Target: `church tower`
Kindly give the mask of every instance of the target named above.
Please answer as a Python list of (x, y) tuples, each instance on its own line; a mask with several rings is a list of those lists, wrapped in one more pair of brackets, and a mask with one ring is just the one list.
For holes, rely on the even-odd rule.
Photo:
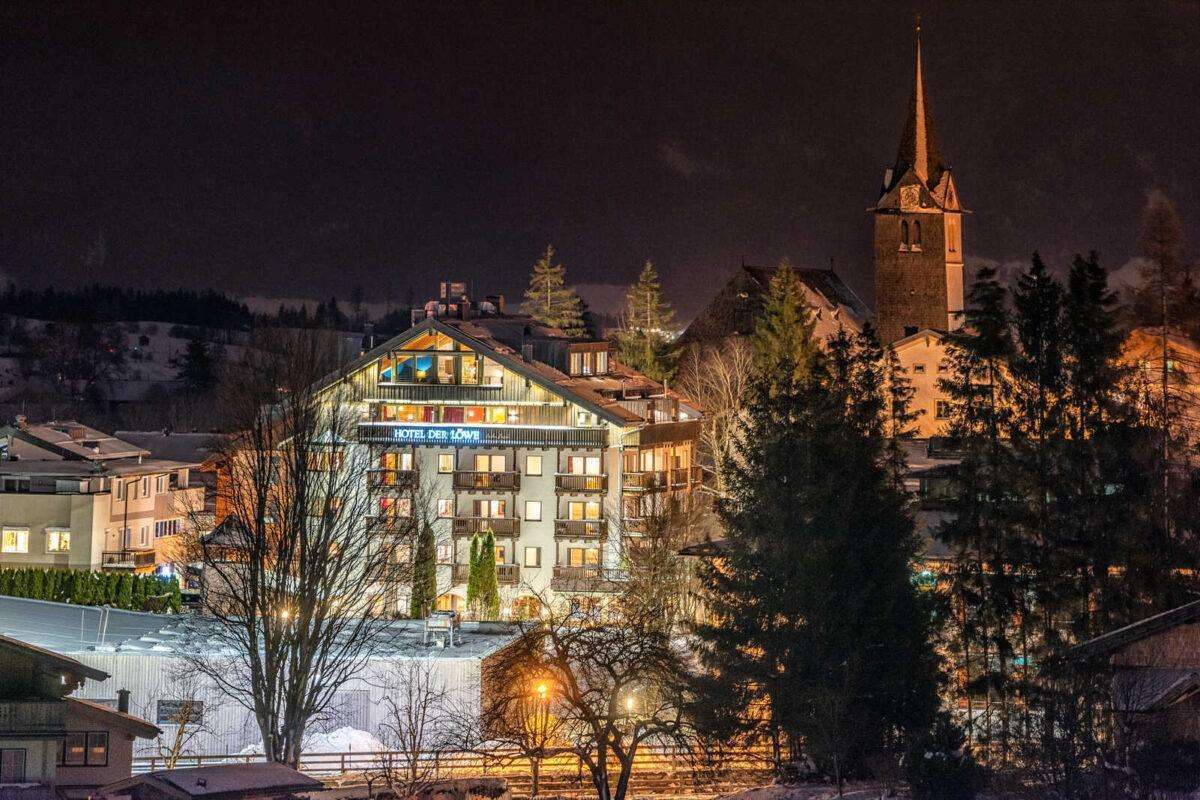
[(874, 209), (875, 283), (875, 323), (881, 342), (886, 345), (924, 329), (953, 330), (961, 325), (963, 304), (962, 209), (951, 171), (943, 159), (933, 127), (923, 77), (919, 18), (916, 29), (915, 82), (906, 124), (895, 166), (885, 171), (880, 197)]

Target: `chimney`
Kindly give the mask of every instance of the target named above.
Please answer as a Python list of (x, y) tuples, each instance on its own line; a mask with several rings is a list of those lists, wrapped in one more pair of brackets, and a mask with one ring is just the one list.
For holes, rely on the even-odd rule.
[(130, 702), (130, 691), (126, 689), (120, 689), (117, 693), (117, 710), (122, 713), (129, 713)]

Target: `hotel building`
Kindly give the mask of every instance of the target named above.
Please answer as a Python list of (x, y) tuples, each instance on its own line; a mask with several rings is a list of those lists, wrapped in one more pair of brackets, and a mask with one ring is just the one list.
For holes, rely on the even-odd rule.
[(504, 611), (516, 614), (531, 613), (539, 595), (587, 606), (619, 586), (621, 548), (625, 538), (638, 535), (638, 522), (656, 494), (692, 492), (702, 481), (696, 450), (700, 412), (677, 395), (614, 360), (607, 342), (572, 339), (527, 317), (505, 315), (487, 302), (480, 313), (464, 297), (433, 309), (408, 331), (371, 350), (333, 378), (322, 391), (345, 390), (359, 415), (357, 447), (368, 448), (374, 516), (368, 522), (385, 530), (413, 514), (413, 502), (433, 503), (439, 567), (439, 609), (463, 609), (471, 538), (492, 531)]

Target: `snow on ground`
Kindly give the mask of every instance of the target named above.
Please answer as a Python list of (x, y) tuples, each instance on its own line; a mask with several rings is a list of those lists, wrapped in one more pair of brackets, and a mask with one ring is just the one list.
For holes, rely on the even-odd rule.
[[(368, 732), (345, 726), (326, 733), (314, 732), (307, 732), (304, 737), (302, 749), (303, 753), (320, 753), (367, 752), (382, 751), (387, 749), (382, 742)], [(242, 749), (237, 755), (255, 755), (264, 753), (262, 742), (256, 742)]]
[[(718, 800), (836, 800), (838, 796), (836, 786), (828, 785), (796, 784), (794, 785), (770, 785), (741, 791), (718, 798)], [(883, 788), (877, 783), (848, 782), (844, 787), (843, 796), (844, 800), (879, 800), (883, 795)]]

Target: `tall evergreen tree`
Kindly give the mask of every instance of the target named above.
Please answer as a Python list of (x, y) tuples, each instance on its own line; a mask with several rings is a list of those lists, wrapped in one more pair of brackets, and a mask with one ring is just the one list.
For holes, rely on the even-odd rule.
[(466, 592), (466, 601), (468, 608), (477, 613), (479, 597), (481, 558), (480, 560), (481, 538), (478, 534), (474, 534), (471, 540), (469, 552), (468, 573)]
[[(780, 751), (801, 746), (840, 778), (869, 754), (897, 746), (896, 734), (924, 731), (936, 710), (936, 662), (930, 642), (930, 609), (911, 579), (916, 545), (910, 501), (891, 473), (887, 451), (883, 352), (872, 335), (863, 341), (842, 332), (831, 340), (827, 357), (812, 340), (812, 314), (792, 270), (785, 265), (771, 281), (765, 313), (755, 336), (757, 363), (746, 411), (747, 424), (735, 447), (727, 491), (716, 507), (728, 531), (729, 550), (720, 561), (700, 569), (711, 619), (696, 626), (702, 666), (696, 689), (727, 707), (701, 715), (700, 723), (717, 731), (732, 724), (769, 735)], [(746, 713), (750, 709), (766, 709), (762, 718)]]
[(410, 616), (415, 619), (425, 618), (433, 608), (437, 595), (437, 570), (436, 543), (431, 525), (426, 521), (418, 537), (414, 561), (410, 603)]
[(546, 251), (534, 265), (521, 311), (543, 324), (562, 329), (568, 336), (581, 337), (585, 335), (582, 304), (578, 294), (565, 283), (565, 268), (561, 262), (555, 263), (555, 253), (552, 246), (547, 246)]
[(618, 353), (622, 362), (657, 381), (665, 381), (673, 374), (675, 366), (670, 331), (675, 312), (662, 296), (661, 284), (653, 264), (647, 260), (636, 283), (629, 289), (616, 338)]
[(188, 340), (183, 359), (177, 377), (183, 381), (187, 391), (198, 394), (209, 391), (215, 386), (217, 379), (217, 369), (216, 360), (210, 346), (198, 333)]
[(482, 619), (496, 619), (499, 615), (500, 600), (495, 550), (496, 550), (494, 533), (489, 529), (485, 534), (479, 552), (478, 600), (480, 608), (479, 613)]

